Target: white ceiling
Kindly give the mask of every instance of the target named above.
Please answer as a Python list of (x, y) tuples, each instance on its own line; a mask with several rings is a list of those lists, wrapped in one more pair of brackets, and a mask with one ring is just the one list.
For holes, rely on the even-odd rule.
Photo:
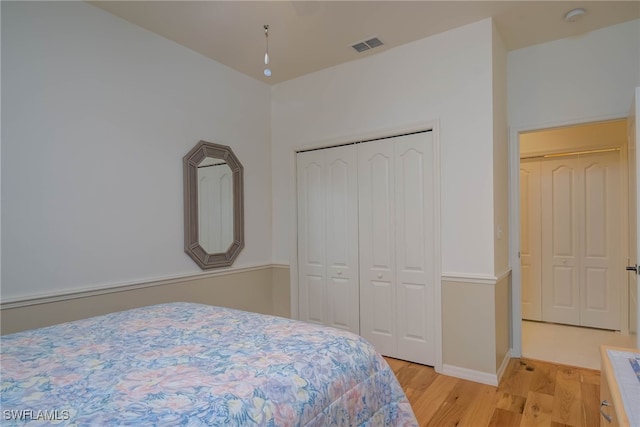
[[(245, 74), (270, 84), (277, 83), (345, 62), (358, 59), (397, 46), (492, 16), (509, 51), (565, 37), (578, 37), (582, 34), (603, 27), (640, 18), (640, 1), (339, 1), (298, 1), (99, 1), (91, 3), (131, 22), (176, 42)], [(359, 54), (350, 45), (377, 35), (385, 45)], [(269, 52), (273, 77), (267, 78), (263, 76), (265, 44), (263, 24), (269, 24)], [(578, 22), (566, 23), (563, 18), (566, 12), (578, 6), (588, 11)]]

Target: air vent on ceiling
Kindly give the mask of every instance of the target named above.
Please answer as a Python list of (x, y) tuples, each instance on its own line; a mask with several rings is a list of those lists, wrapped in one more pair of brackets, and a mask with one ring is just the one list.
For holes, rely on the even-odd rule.
[(383, 43), (379, 38), (375, 37), (372, 38), (362, 42), (357, 43), (351, 46), (356, 50), (356, 51), (360, 53), (379, 46), (383, 45)]

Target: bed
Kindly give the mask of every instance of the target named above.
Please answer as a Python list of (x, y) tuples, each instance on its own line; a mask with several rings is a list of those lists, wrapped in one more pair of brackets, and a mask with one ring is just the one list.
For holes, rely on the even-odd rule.
[(386, 361), (362, 338), (349, 332), (277, 317), (200, 304), (170, 303), (135, 309), (9, 335), (1, 337), (0, 359), (2, 424), (20, 424), (37, 419), (39, 425), (180, 425), (347, 426), (417, 425), (411, 406)]

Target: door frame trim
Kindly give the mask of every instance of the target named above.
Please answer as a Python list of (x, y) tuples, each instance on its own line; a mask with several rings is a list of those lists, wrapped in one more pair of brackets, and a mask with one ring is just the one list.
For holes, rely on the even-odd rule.
[(441, 172), (439, 119), (433, 119), (402, 124), (334, 137), (329, 139), (314, 141), (305, 144), (292, 147), (289, 151), (288, 160), (291, 166), (289, 180), (289, 210), (291, 219), (289, 232), (290, 286), (290, 312), (292, 318), (299, 319), (299, 299), (297, 241), (297, 165), (296, 156), (297, 152), (313, 149), (328, 148), (353, 142), (391, 137), (398, 135), (423, 131), (429, 131), (433, 132), (434, 167), (432, 172), (434, 181), (434, 203), (433, 207), (434, 221), (434, 295), (435, 361), (434, 368), (436, 372), (442, 372), (442, 311), (441, 276)]
[[(608, 115), (563, 121), (532, 124), (525, 125), (509, 126), (509, 143), (508, 147), (509, 177), (509, 261), (512, 272), (511, 301), (511, 318), (510, 322), (511, 340), (511, 349), (512, 357), (522, 357), (522, 330), (521, 325), (522, 319), (521, 302), (521, 272), (519, 256), (520, 240), (520, 185), (519, 176), (520, 154), (519, 138), (522, 133), (554, 128), (572, 126), (614, 120), (628, 119), (627, 115)], [(622, 253), (624, 259), (629, 249), (625, 247)], [(626, 232), (621, 240), (626, 241)], [(626, 172), (622, 172), (621, 176), (626, 176)]]

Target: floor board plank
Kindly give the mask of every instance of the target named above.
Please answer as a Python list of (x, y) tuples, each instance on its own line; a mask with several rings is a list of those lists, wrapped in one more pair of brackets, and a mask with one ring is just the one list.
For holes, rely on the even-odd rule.
[(585, 427), (599, 427), (600, 423), (600, 417), (599, 410), (600, 400), (599, 385), (583, 381), (581, 384), (582, 408), (584, 411)]
[(520, 427), (549, 426), (552, 421), (552, 415), (554, 399), (552, 395), (530, 391), (527, 398)]
[(555, 382), (557, 374), (558, 365), (536, 361), (527, 361), (529, 366), (533, 367), (533, 376), (530, 388), (533, 391), (546, 394), (553, 395), (555, 391)]
[(433, 417), (445, 400), (451, 391), (460, 380), (452, 377), (444, 376), (438, 376), (427, 390), (422, 395), (414, 397), (414, 400), (410, 400), (416, 416), (421, 426), (427, 425), (427, 424)]
[(500, 409), (495, 409), (493, 416), (488, 425), (488, 427), (495, 427), (516, 426), (520, 425), (522, 415), (517, 413)]
[(552, 421), (574, 426), (580, 426), (584, 425), (582, 406), (582, 398), (579, 373), (576, 369), (568, 368), (562, 368), (558, 370), (556, 381), (556, 387), (553, 402), (553, 416)]
[(498, 392), (498, 400), (495, 407), (501, 409), (521, 414), (523, 413), (525, 405), (527, 399), (524, 397), (512, 395), (508, 393), (504, 392)]

